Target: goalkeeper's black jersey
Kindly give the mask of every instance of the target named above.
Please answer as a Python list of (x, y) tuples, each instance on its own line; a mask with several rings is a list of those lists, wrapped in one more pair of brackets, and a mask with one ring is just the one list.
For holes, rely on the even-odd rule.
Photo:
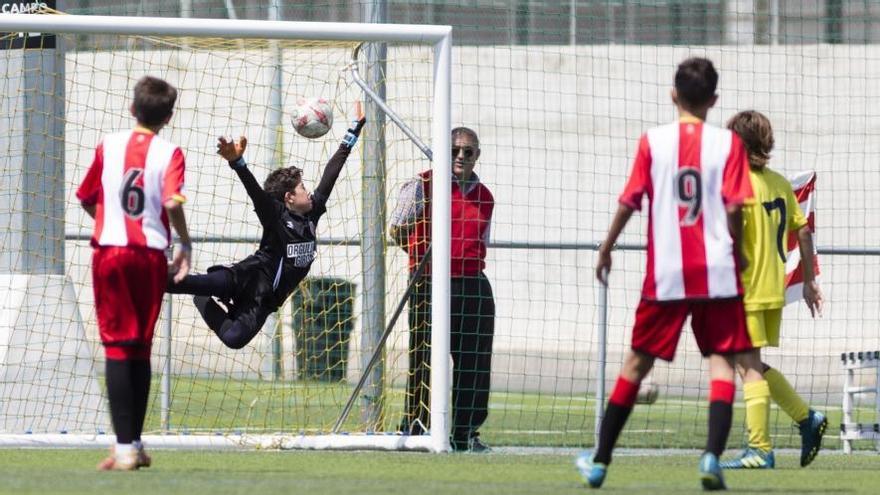
[(230, 266), (213, 266), (209, 271), (224, 268), (232, 271), (236, 287), (234, 301), (238, 302), (244, 299), (252, 299), (262, 308), (274, 311), (285, 301), (308, 273), (317, 254), (316, 237), (317, 223), (326, 211), (326, 202), (351, 150), (343, 143), (327, 163), (319, 185), (312, 194), (313, 208), (307, 215), (300, 215), (287, 209), (284, 204), (268, 195), (257, 182), (246, 166), (234, 167), (248, 194), (254, 202), (255, 210), (263, 228), (263, 232), (258, 251), (243, 260)]

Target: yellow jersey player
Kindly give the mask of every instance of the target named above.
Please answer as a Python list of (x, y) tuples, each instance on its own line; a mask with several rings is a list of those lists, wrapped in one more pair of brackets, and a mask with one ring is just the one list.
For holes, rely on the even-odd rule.
[[(745, 293), (744, 299), (748, 331), (757, 354), (762, 347), (779, 345), (782, 312), (785, 301), (785, 267), (789, 231), (796, 234), (801, 255), (803, 272), (803, 296), (813, 316), (821, 314), (823, 298), (814, 275), (812, 234), (789, 182), (780, 174), (767, 167), (774, 141), (772, 128), (768, 118), (755, 110), (737, 113), (726, 126), (740, 136), (747, 150), (750, 167), (750, 178), (755, 201), (743, 209), (743, 250), (748, 265), (742, 276)], [(749, 432), (748, 446), (738, 458), (721, 463), (726, 469), (773, 468), (775, 464), (768, 428), (769, 418), (769, 401), (771, 397), (799, 426), (802, 439), (801, 466), (807, 466), (817, 455), (828, 422), (824, 415), (809, 408), (779, 371), (762, 362), (764, 380), (744, 384), (744, 399), (746, 403), (746, 421)], [(743, 374), (743, 367), (737, 362), (738, 371)]]

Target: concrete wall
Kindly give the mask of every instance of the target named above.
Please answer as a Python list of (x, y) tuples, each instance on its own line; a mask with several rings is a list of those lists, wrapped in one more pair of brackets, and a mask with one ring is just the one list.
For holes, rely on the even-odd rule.
[[(676, 63), (693, 54), (712, 57), (720, 72), (719, 102), (708, 121), (718, 126), (739, 110), (754, 108), (767, 114), (775, 126), (777, 147), (770, 165), (785, 173), (809, 169), (818, 171), (819, 246), (876, 248), (880, 243), (880, 220), (871, 203), (880, 186), (880, 47), (826, 45), (682, 47), (604, 46), (463, 47), (454, 49), (453, 121), (477, 129), (484, 149), (476, 170), (497, 198), (492, 237), (494, 242), (591, 243), (602, 241), (627, 174), (638, 137), (647, 128), (676, 118), (668, 96)], [(267, 71), (254, 69), (253, 55), (213, 53), (184, 58), (183, 52), (106, 52), (69, 55), (67, 136), (68, 232), (86, 234), (91, 227), (77, 208), (73, 192), (88, 165), (99, 133), (129, 126), (125, 111), (131, 85), (142, 73), (157, 72), (182, 88), (180, 108), (165, 135), (186, 148), (189, 220), (195, 235), (251, 236), (254, 244), (200, 244), (194, 249), (197, 269), (243, 257), (254, 249), (259, 227), (241, 188), (223, 162), (211, 155), (216, 134), (247, 134), (254, 146), (247, 153), (258, 179), (268, 173), (269, 133), (264, 129)], [(490, 249), (487, 272), (494, 285), (498, 312), (492, 382), (497, 390), (530, 390), (579, 395), (595, 389), (598, 293), (593, 274), (594, 251), (586, 250), (507, 249)], [(827, 308), (824, 318), (813, 321), (802, 306), (786, 308), (782, 350), (768, 352), (770, 364), (781, 364), (796, 386), (824, 399), (839, 392), (843, 375), (835, 357), (842, 351), (880, 349), (880, 257), (825, 256), (820, 260)], [(347, 50), (327, 57), (302, 49), (285, 51), (285, 106), (298, 94), (319, 94), (337, 99), (337, 122), (331, 136), (311, 143), (287, 134), (284, 154), (304, 166), (309, 185), (316, 184), (322, 163), (346, 128), (341, 114), (358, 94), (337, 71), (347, 58)], [(182, 299), (174, 328), (176, 373), (220, 373), (251, 376), (270, 371), (268, 338), (259, 338), (243, 352), (222, 348)], [(640, 252), (616, 252), (609, 296), (608, 373), (613, 378), (627, 343), (643, 274), (644, 255)], [(392, 48), (388, 89), (392, 105), (409, 118), (419, 135), (429, 137), (429, 53)], [(356, 238), (359, 231), (359, 154), (351, 158), (318, 232), (322, 238)], [(705, 379), (693, 339), (684, 337), (675, 363), (659, 366), (654, 378), (671, 394), (697, 395)], [(393, 208), (401, 182), (429, 165), (397, 130), (389, 127), (388, 208)], [(356, 247), (324, 247), (312, 270), (312, 276), (343, 276), (359, 284), (361, 268)], [(67, 243), (68, 271), (76, 283), (90, 333), (95, 334), (86, 242)], [(405, 257), (389, 247), (387, 308), (395, 306), (405, 285)], [(400, 324), (390, 342), (389, 367), (398, 384), (405, 365), (406, 333)], [(635, 217), (621, 242), (642, 243), (646, 225), (644, 217)], [(304, 61), (320, 61), (318, 77), (307, 77)], [(284, 336), (288, 357), (293, 346), (289, 331)], [(103, 68), (94, 74), (84, 69), (92, 64)], [(360, 329), (355, 320), (354, 350)]]

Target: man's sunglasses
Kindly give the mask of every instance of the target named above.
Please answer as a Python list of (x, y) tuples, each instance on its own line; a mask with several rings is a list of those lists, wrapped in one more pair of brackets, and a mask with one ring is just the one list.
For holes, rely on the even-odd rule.
[(473, 158), (478, 150), (472, 147), (451, 147), (452, 155), (453, 159), (459, 156), (459, 153), (462, 153), (464, 158)]

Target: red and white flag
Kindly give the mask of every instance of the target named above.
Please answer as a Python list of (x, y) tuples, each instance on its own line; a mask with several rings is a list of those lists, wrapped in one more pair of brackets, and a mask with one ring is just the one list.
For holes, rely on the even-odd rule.
[[(806, 170), (788, 178), (801, 209), (808, 222), (808, 226), (814, 239), (813, 265), (816, 278), (820, 273), (816, 248), (815, 237), (816, 226), (815, 221), (816, 199), (815, 189), (816, 183), (816, 172)], [(786, 288), (785, 297), (786, 304), (803, 299), (803, 279), (801, 257), (797, 237), (797, 232), (788, 232), (787, 247), (786, 275), (785, 284)]]

